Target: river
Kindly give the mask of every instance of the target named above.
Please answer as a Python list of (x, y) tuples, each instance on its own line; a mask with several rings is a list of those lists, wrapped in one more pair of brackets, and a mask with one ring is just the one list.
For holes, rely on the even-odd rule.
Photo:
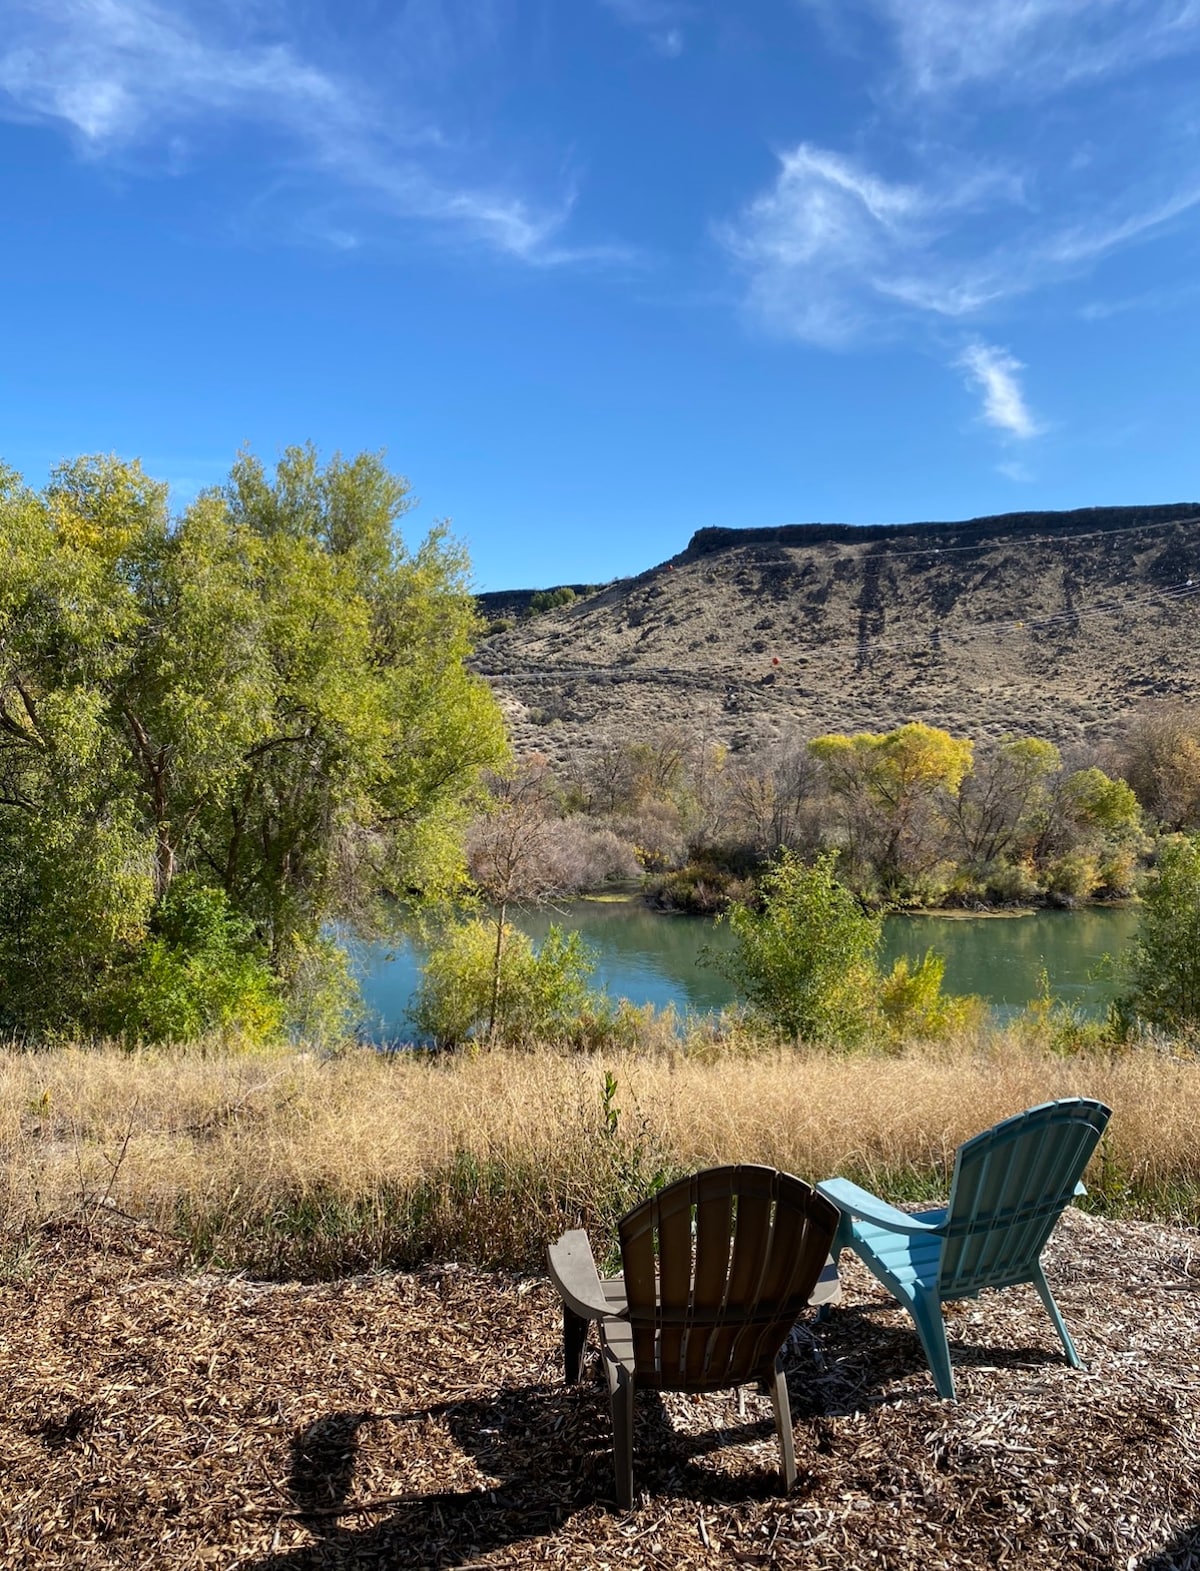
[[(884, 921), (883, 965), (903, 954), (918, 960), (927, 948), (946, 957), (945, 990), (981, 995), (1001, 1018), (1013, 1015), (1038, 995), (1042, 970), (1046, 971), (1052, 995), (1091, 1017), (1102, 1017), (1115, 985), (1096, 974), (1107, 954), (1117, 959), (1133, 937), (1137, 924), (1136, 908), (1090, 907), (1070, 912), (1045, 910), (1017, 916), (891, 916)], [(663, 1007), (672, 1003), (680, 1013), (717, 1010), (733, 1001), (732, 989), (716, 969), (701, 965), (702, 951), (727, 948), (730, 936), (724, 927), (702, 919), (653, 913), (638, 898), (574, 901), (555, 910), (523, 913), (517, 923), (537, 942), (553, 922), (579, 931), (596, 956), (594, 983), (614, 998)], [(377, 1042), (411, 1038), (405, 1012), (420, 978), (421, 954), (408, 942), (397, 946), (364, 946), (358, 960), (367, 1010), (366, 1035)]]

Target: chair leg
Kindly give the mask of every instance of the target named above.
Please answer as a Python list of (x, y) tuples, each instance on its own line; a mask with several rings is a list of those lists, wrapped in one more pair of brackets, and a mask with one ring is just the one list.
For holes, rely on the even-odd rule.
[(919, 1294), (906, 1306), (910, 1311), (939, 1395), (944, 1400), (957, 1401), (946, 1331), (940, 1303), (935, 1294)]
[(785, 1492), (789, 1492), (795, 1484), (796, 1474), (793, 1427), (786, 1381), (781, 1365), (777, 1363), (772, 1389), (772, 1399), (779, 1440)]
[(1046, 1309), (1061, 1339), (1069, 1364), (1077, 1369), (1083, 1366), (1071, 1337), (1039, 1263), (1035, 1268), (1033, 1282)]
[(613, 1447), (616, 1493), (619, 1506), (627, 1510), (633, 1507), (633, 1442), (634, 1382), (629, 1372), (621, 1362), (611, 1356), (606, 1359), (606, 1370), (609, 1387), (613, 1432)]
[[(835, 1234), (829, 1253), (829, 1257), (836, 1274), (839, 1270), (840, 1257), (843, 1249), (852, 1242), (847, 1231), (845, 1215), (843, 1216)], [(818, 1307), (815, 1317), (815, 1323), (819, 1324), (828, 1320), (831, 1308), (828, 1302)]]
[(581, 1379), (589, 1322), (563, 1303), (563, 1351), (565, 1384), (572, 1385), (580, 1383)]

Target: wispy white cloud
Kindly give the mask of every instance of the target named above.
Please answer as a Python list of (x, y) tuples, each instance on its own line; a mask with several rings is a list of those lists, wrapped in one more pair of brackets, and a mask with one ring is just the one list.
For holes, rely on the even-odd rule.
[(1192, 282), (1178, 287), (1148, 290), (1135, 295), (1114, 299), (1100, 299), (1087, 302), (1079, 308), (1078, 316), (1085, 321), (1103, 321), (1117, 316), (1142, 312), (1160, 313), (1172, 311), (1183, 305), (1193, 303), (1200, 294), (1200, 282)]
[(316, 116), (320, 132), (328, 135), (333, 126), (345, 129), (360, 118), (351, 96), (329, 76), (301, 60), (287, 44), (231, 46), (203, 36), (181, 13), (168, 12), (149, 0), (45, 0), (24, 4), (8, 5), (5, 43), (0, 56), (0, 85), (10, 116), (58, 121), (70, 126), (89, 150), (98, 154), (168, 123), (179, 123), (205, 113), (233, 114), (300, 127)]
[(773, 179), (715, 232), (744, 275), (746, 307), (768, 329), (818, 345), (852, 347), (907, 335), (950, 361), (982, 397), (985, 422), (1009, 437), (1030, 438), (1041, 429), (1023, 399), (1016, 360), (982, 341), (1017, 302), (1078, 283), (1121, 252), (1194, 229), (1200, 210), (1200, 127), (1188, 75), (1177, 67), (1200, 47), (1200, 0), (798, 0), (821, 19), (831, 47), (855, 56), (872, 109), (855, 134), (853, 154), (803, 143), (780, 154)]
[(1039, 434), (1041, 428), (1028, 408), (1019, 380), (1019, 373), (1026, 368), (1006, 350), (976, 340), (967, 345), (957, 363), (965, 373), (968, 383), (983, 397), (982, 419), (996, 429), (1010, 436), (1025, 440)]
[(1020, 203), (1020, 187), (1002, 170), (982, 168), (944, 175), (926, 185), (888, 181), (851, 158), (805, 143), (780, 156), (776, 181), (734, 220), (718, 226), (717, 236), (747, 272), (751, 307), (776, 329), (819, 344), (842, 344), (913, 315), (960, 319), (1025, 286), (989, 249), (948, 244), (985, 202)]
[(691, 14), (690, 6), (679, 0), (600, 0), (600, 4), (625, 24), (642, 32), (656, 51), (666, 58), (675, 58), (683, 52), (684, 46), (683, 24)]
[(1088, 221), (1065, 228), (1046, 242), (1045, 253), (1048, 261), (1067, 264), (1089, 261), (1143, 238), (1200, 205), (1200, 179), (1193, 178), (1189, 183), (1148, 206), (1123, 214), (1100, 214)]
[[(379, 104), (364, 86), (309, 61), (292, 40), (260, 42), (214, 8), (167, 7), (153, 0), (7, 0), (5, 37), (0, 45), (0, 117), (67, 127), (86, 157), (128, 159), (153, 148), (174, 158), (181, 126), (200, 136), (249, 127), (285, 139), (293, 165), (386, 213), (423, 220), (449, 235), (464, 236), (535, 266), (602, 260), (621, 253), (615, 248), (574, 248), (561, 239), (575, 200), (569, 189), (546, 204), (472, 178), (462, 148), (450, 148), (438, 125), (405, 116), (403, 106)], [(333, 243), (344, 247), (345, 229)]]
[[(902, 86), (915, 95), (944, 95), (985, 83), (1005, 99), (1040, 94), (1135, 71), (1149, 63), (1200, 49), (1200, 0), (832, 0), (842, 18), (836, 35), (846, 39), (845, 14), (847, 8), (882, 21), (894, 35)], [(829, 0), (804, 0), (805, 4), (832, 20)]]
[(1200, 186), (1134, 209), (1115, 210), (1095, 197), (1078, 216), (1064, 210), (1054, 222), (1029, 201), (1022, 180), (993, 165), (926, 168), (923, 180), (890, 182), (856, 159), (805, 143), (779, 156), (776, 179), (733, 219), (716, 226), (717, 237), (745, 274), (749, 310), (771, 330), (824, 346), (842, 346), (935, 324), (968, 323), (994, 313), (1009, 302), (1069, 279), (1111, 252), (1166, 231), (1171, 222), (1200, 205)]

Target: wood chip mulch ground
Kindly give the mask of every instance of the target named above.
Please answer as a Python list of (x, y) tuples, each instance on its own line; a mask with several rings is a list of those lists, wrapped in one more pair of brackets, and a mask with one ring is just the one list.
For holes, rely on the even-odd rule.
[(909, 1323), (851, 1257), (844, 1260), (845, 1303), (822, 1324), (797, 1329), (789, 1351), (799, 1479), (791, 1497), (777, 1494), (777, 1451), (768, 1401), (752, 1394), (743, 1422), (731, 1397), (639, 1399), (634, 1458), (640, 1505), (630, 1514), (613, 1507), (610, 1431), (601, 1385), (561, 1385), (558, 1305), (547, 1283), (447, 1267), (312, 1286), (183, 1274), (172, 1245), (117, 1220), (47, 1229), (23, 1267), (0, 1287), (0, 1567), (240, 1567), (263, 1571), (367, 1567), (774, 1568), (1060, 1567), (1200, 1571), (1200, 1236), (1144, 1224), (1112, 1223), (1068, 1213), (1046, 1256), (1050, 1277), (1088, 1368), (1070, 1371), (1033, 1289), (1016, 1289), (949, 1310), (959, 1405), (938, 1402)]

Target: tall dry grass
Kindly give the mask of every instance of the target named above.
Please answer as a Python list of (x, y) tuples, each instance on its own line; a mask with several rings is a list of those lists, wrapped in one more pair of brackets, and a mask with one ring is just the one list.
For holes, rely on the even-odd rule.
[[(1102, 1098), (1116, 1113), (1089, 1180), (1096, 1206), (1194, 1223), (1200, 1218), (1200, 1065), (1146, 1051), (1120, 1056), (1052, 1056), (1014, 1032), (884, 1058), (781, 1051), (703, 1062), (680, 1051), (586, 1057), (549, 1051), (442, 1059), (360, 1052), (329, 1060), (302, 1053), (273, 1058), (73, 1050), (0, 1052), (0, 1219), (10, 1239), (63, 1211), (116, 1209), (185, 1237), (197, 1259), (275, 1273), (329, 1274), (377, 1265), (453, 1258), (522, 1267), (538, 1263), (546, 1239), (577, 1220), (602, 1231), (659, 1176), (724, 1161), (764, 1162), (813, 1179), (840, 1172), (902, 1200), (941, 1193), (956, 1144), (998, 1119), (1042, 1100), (1080, 1094)], [(604, 1072), (615, 1075), (616, 1091), (604, 1102)]]

